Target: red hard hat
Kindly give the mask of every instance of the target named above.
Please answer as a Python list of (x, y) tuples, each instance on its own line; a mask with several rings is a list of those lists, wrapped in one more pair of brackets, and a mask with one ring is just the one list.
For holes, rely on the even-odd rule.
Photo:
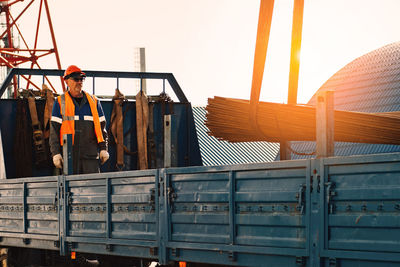
[(75, 65), (70, 65), (65, 71), (63, 76), (64, 80), (65, 80), (71, 77), (72, 76), (82, 77), (86, 77), (86, 75), (80, 68)]

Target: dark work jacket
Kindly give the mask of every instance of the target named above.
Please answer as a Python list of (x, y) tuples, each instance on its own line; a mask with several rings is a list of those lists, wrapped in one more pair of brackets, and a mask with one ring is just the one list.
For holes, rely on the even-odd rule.
[[(107, 150), (107, 143), (108, 137), (106, 129), (106, 122), (103, 110), (99, 100), (97, 100), (97, 106), (103, 137), (105, 141), (98, 144), (94, 128), (93, 118), (88, 101), (84, 93), (80, 104), (78, 104), (74, 98), (72, 98), (75, 108), (75, 124), (74, 153), (74, 157), (78, 156), (80, 160), (98, 160), (98, 154), (99, 150)], [(62, 154), (62, 148), (60, 142), (60, 130), (62, 122), (61, 110), (58, 101), (55, 101), (53, 106), (50, 130), (50, 149), (52, 156), (58, 154)], [(76, 151), (79, 151), (79, 156), (77, 155)]]

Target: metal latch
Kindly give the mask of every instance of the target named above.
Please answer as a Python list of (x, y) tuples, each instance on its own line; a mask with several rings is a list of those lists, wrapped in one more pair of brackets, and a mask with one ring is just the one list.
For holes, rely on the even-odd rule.
[(332, 198), (337, 195), (337, 192), (333, 191), (333, 190), (335, 187), (335, 183), (333, 182), (328, 182), (324, 185), (327, 186), (326, 191), (326, 200), (328, 207), (328, 212), (329, 214), (333, 214), (334, 212), (334, 204), (330, 202), (332, 202)]
[(298, 201), (298, 205), (296, 207), (297, 210), (300, 211), (301, 214), (304, 214), (305, 204), (305, 196), (306, 185), (304, 184), (302, 184), (299, 189), (298, 193), (296, 193), (296, 198)]
[(306, 262), (306, 261), (305, 257), (301, 256), (297, 256), (299, 257), (296, 257), (296, 265), (299, 266), (305, 266)]
[(151, 188), (150, 191), (149, 204), (155, 204), (155, 190), (156, 192), (155, 188)]
[[(64, 186), (62, 182), (61, 182), (59, 186), (59, 192), (58, 190), (59, 194), (60, 199), (63, 199), (64, 197)], [(59, 204), (62, 204), (62, 200), (61, 203)]]
[(229, 250), (228, 255), (229, 260), (233, 262), (236, 261), (236, 253), (234, 251), (230, 251)]
[(168, 187), (167, 189), (167, 193), (171, 202), (175, 200), (177, 197), (177, 195), (174, 191), (173, 187)]
[(56, 208), (58, 204), (58, 192), (56, 191), (53, 202), (53, 207)]
[(66, 198), (68, 206), (70, 206), (72, 203), (72, 197), (73, 193), (71, 192), (67, 192), (66, 194)]

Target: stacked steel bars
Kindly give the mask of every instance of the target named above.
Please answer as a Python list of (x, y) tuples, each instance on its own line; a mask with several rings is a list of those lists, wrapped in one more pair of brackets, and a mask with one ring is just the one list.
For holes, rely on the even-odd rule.
[[(250, 114), (250, 102), (245, 100), (217, 97), (208, 99), (206, 121), (205, 123), (209, 130), (209, 134), (219, 139), (234, 142), (265, 141), (274, 142), (278, 142), (282, 140), (293, 141), (311, 141), (315, 140), (316, 125), (315, 118), (315, 107), (302, 105), (293, 105), (264, 102), (259, 102), (258, 110), (256, 116), (258, 126), (251, 125), (249, 118)], [(400, 112), (378, 113), (366, 113), (334, 110), (334, 137), (335, 141), (363, 143), (392, 144), (400, 145)]]

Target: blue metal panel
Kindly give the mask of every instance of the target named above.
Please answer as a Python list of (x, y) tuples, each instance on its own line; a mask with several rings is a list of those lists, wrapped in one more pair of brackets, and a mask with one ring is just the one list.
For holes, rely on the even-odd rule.
[[(322, 217), (321, 234), (324, 238), (321, 244), (321, 255), (328, 258), (337, 258), (336, 261), (340, 261), (340, 266), (345, 263), (349, 265), (355, 260), (374, 261), (395, 261), (400, 265), (400, 187), (400, 158), (399, 154), (342, 158), (332, 158), (324, 159), (321, 164), (323, 188), (321, 196), (321, 202), (324, 206), (324, 212), (320, 213)], [(368, 266), (377, 266), (372, 264)]]
[(194, 167), (68, 176), (16, 179), (0, 181), (0, 245), (49, 249), (59, 249), (61, 255), (67, 255), (70, 251), (151, 259), (167, 264), (171, 261), (182, 261), (240, 266), (399, 266), (400, 262), (400, 153), (389, 154), (275, 162), (271, 163), (210, 167)]
[(256, 266), (261, 266), (266, 262), (270, 262), (274, 266), (287, 266), (296, 264), (296, 257), (304, 257), (308, 256), (307, 236), (309, 235), (308, 223), (309, 212), (307, 197), (309, 195), (307, 175), (310, 171), (309, 161), (292, 161), (283, 163), (245, 165), (224, 167), (202, 168), (188, 168), (166, 169), (165, 174), (165, 180), (167, 184), (167, 199), (170, 208), (167, 250), (169, 259), (176, 260), (190, 261), (194, 258), (199, 262), (220, 264), (247, 265), (251, 262)]
[(0, 218), (1, 246), (8, 246), (27, 247), (57, 250), (59, 237), (57, 195), (57, 177), (43, 177), (37, 178), (11, 180), (3, 180), (0, 184)]
[(152, 258), (156, 257), (154, 252), (157, 248), (158, 226), (158, 170), (150, 171), (136, 171), (85, 175), (67, 176), (65, 180), (66, 190), (66, 228), (65, 239), (68, 248), (72, 251), (105, 254), (113, 254), (126, 256)]

